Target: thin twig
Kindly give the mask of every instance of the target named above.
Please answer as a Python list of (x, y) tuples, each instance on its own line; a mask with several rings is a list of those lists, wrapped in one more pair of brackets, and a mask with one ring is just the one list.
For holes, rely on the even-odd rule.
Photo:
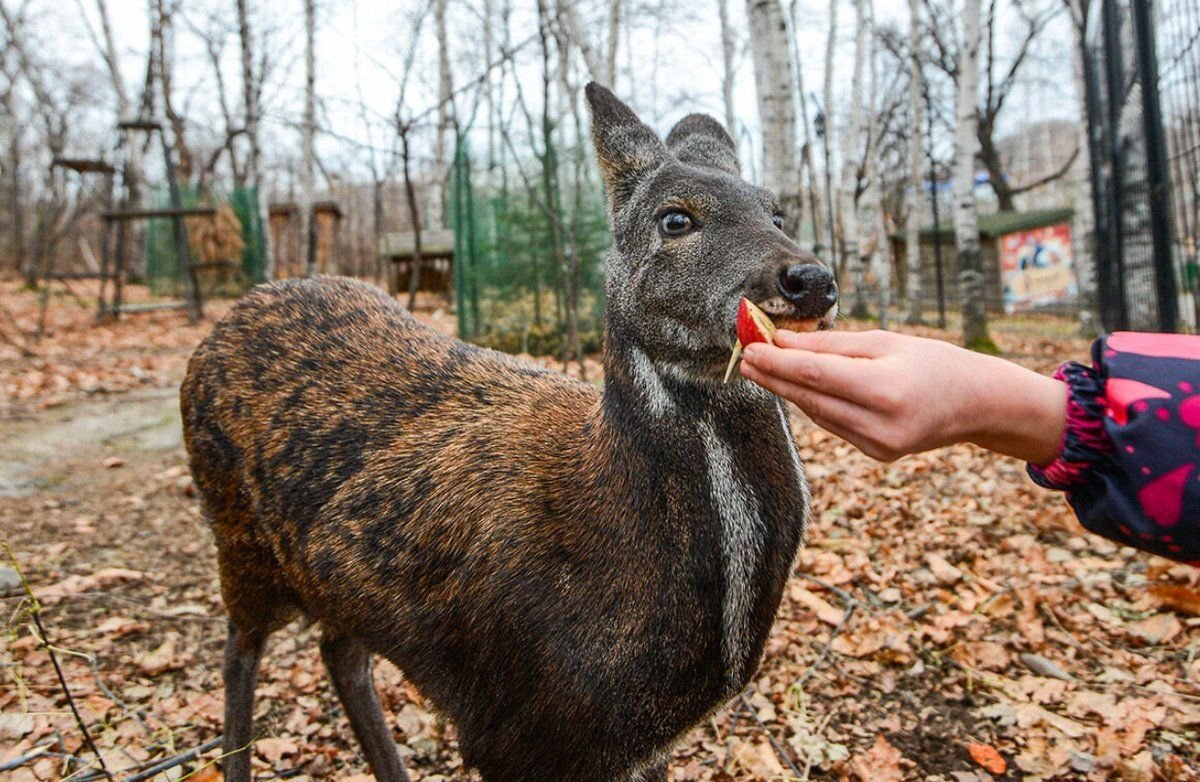
[(8, 771), (19, 767), (29, 762), (49, 753), (51, 747), (55, 746), (59, 743), (57, 739), (52, 739), (37, 746), (31, 751), (3, 763), (0, 763), (0, 772)]
[(12, 549), (7, 542), (0, 542), (5, 549), (14, 568), (30, 601), (28, 612), (37, 630), (41, 644), (47, 651), (70, 709), (88, 747), (95, 757), (104, 777), (111, 780), (113, 776), (109, 770), (77, 708), (75, 701), (67, 683), (56, 653), (56, 647), (50, 643), (48, 635), (40, 619), (40, 606), (29, 583), (23, 573)]
[[(223, 740), (220, 736), (200, 746), (156, 762), (152, 765), (141, 764), (143, 769), (138, 773), (123, 779), (122, 782), (137, 782), (148, 779), (158, 774), (187, 762), (219, 746)], [(76, 778), (75, 782), (93, 782), (104, 777), (100, 773)]]
[(818, 659), (813, 662), (797, 682), (797, 686), (802, 687), (810, 679), (829, 656), (833, 642), (849, 621), (860, 603), (852, 598), (841, 620), (834, 628), (823, 647)]
[(789, 753), (779, 743), (767, 727), (759, 717), (744, 693), (739, 695), (739, 699), (743, 706), (749, 713), (751, 717), (760, 729), (766, 736), (777, 754), (782, 759), (797, 778), (801, 778), (803, 775), (791, 758)]

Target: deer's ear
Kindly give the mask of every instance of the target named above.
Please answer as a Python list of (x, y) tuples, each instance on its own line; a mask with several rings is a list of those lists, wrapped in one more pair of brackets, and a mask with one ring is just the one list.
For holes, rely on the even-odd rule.
[(712, 117), (704, 114), (690, 114), (678, 122), (668, 135), (666, 143), (669, 150), (678, 160), (689, 164), (716, 168), (735, 175), (741, 175), (736, 146), (724, 127)]
[(592, 81), (585, 89), (592, 116), (591, 130), (599, 164), (608, 196), (611, 211), (615, 212), (622, 208), (640, 181), (660, 166), (667, 157), (666, 148), (656, 134), (638, 118), (636, 114), (606, 88)]

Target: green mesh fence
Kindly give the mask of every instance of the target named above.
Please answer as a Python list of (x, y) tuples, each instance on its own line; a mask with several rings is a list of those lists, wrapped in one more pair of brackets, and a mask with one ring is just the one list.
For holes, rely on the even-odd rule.
[(508, 352), (559, 355), (572, 353), (568, 338), (572, 311), (576, 314), (580, 347), (586, 353), (600, 350), (603, 334), (605, 256), (609, 240), (603, 193), (598, 183), (585, 179), (576, 186), (572, 150), (565, 150), (548, 189), (539, 159), (487, 169), (473, 162), (467, 142), (460, 138), (451, 172), (448, 210), (455, 237), (454, 284), (459, 333), (465, 339)]
[[(236, 274), (223, 282), (232, 288), (228, 293), (236, 293), (265, 280), (266, 258), (265, 228), (258, 209), (257, 192), (255, 188), (236, 188), (226, 197), (204, 197), (194, 188), (181, 188), (181, 202), (183, 207), (212, 206), (228, 203), (242, 225), (242, 237), (245, 245)], [(157, 295), (182, 295), (183, 288), (180, 264), (177, 257), (172, 220), (167, 218), (155, 218), (147, 221), (146, 250), (146, 282)], [(150, 197), (152, 208), (165, 209), (170, 207), (169, 192), (160, 188), (152, 191)], [(204, 292), (210, 294), (216, 291), (210, 289)]]

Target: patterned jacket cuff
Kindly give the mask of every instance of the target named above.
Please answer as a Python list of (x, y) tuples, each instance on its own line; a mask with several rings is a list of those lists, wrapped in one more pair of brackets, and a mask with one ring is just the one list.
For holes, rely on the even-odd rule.
[(1046, 465), (1027, 465), (1027, 472), (1036, 483), (1046, 488), (1058, 490), (1068, 490), (1085, 482), (1087, 473), (1092, 466), (1114, 452), (1114, 448), (1104, 426), (1104, 417), (1107, 409), (1102, 380), (1096, 370), (1075, 362), (1061, 364), (1054, 376), (1068, 385), (1066, 426), (1058, 457)]

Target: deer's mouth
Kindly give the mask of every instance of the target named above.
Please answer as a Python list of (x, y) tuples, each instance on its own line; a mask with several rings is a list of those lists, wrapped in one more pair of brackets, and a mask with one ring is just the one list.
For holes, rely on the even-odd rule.
[(769, 316), (777, 328), (801, 332), (833, 329), (838, 308), (836, 303), (832, 305), (823, 313), (818, 316), (802, 311), (781, 296), (776, 296), (754, 303)]

